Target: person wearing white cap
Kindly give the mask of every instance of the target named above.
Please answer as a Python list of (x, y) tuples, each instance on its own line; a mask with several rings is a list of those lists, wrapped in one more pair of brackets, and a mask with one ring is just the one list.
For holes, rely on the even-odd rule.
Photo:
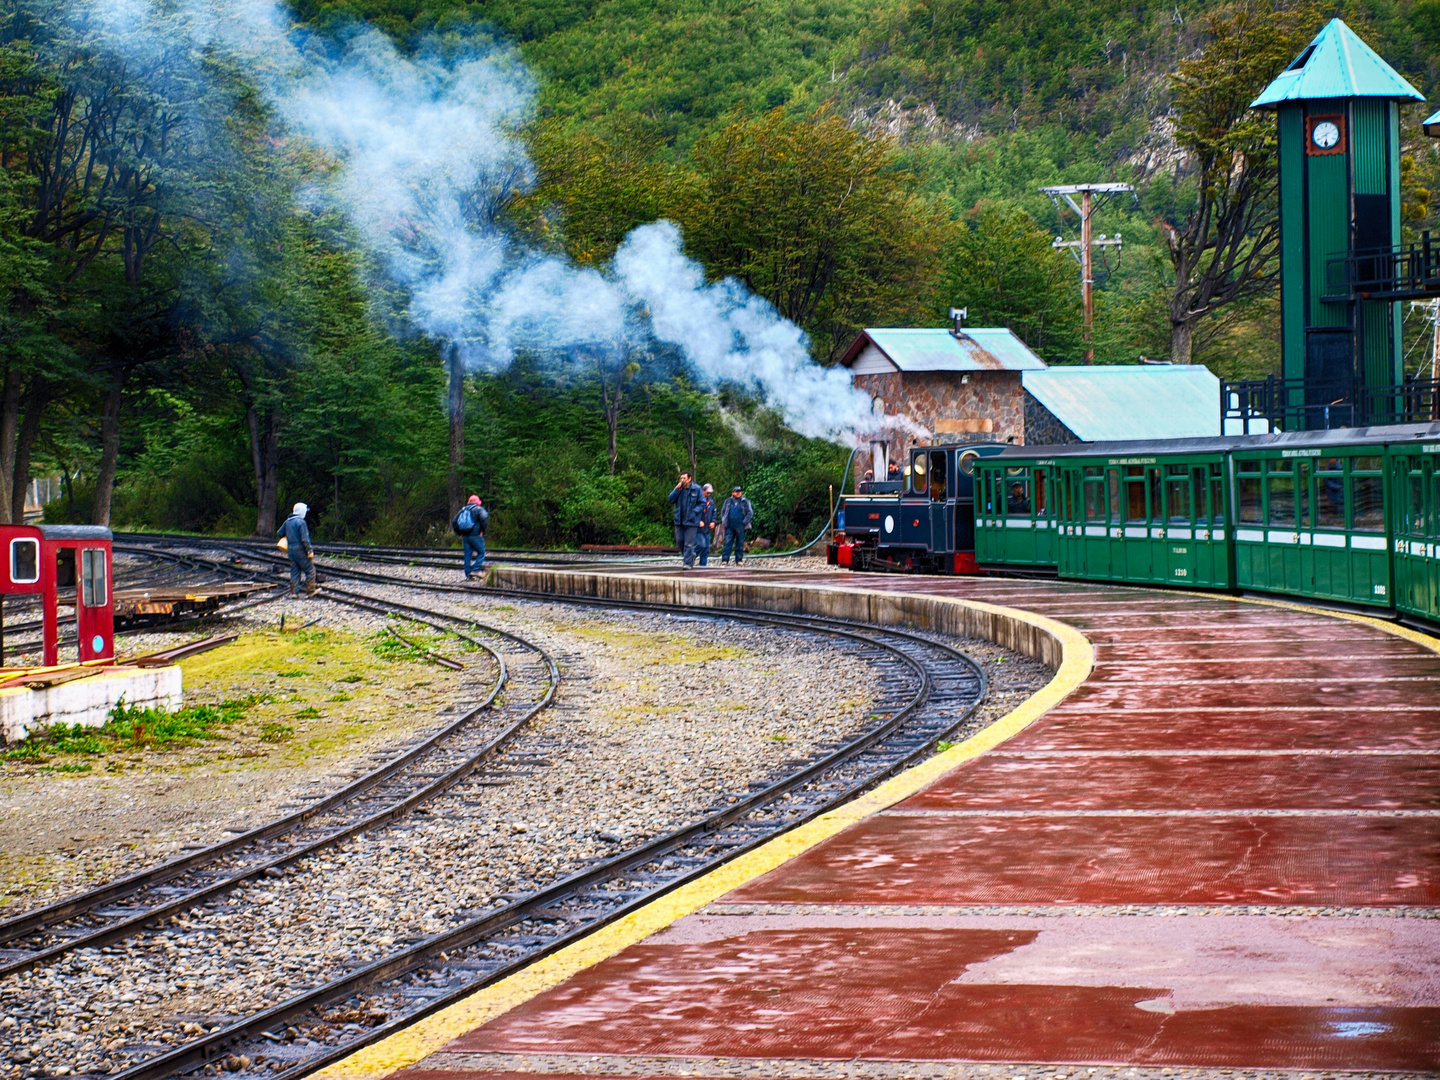
[(713, 486), (707, 483), (702, 486), (703, 500), (701, 507), (701, 520), (697, 531), (695, 548), (697, 565), (702, 566), (708, 565), (708, 557), (716, 521), (716, 507), (713, 497)]
[(316, 591), (314, 558), (310, 535), (305, 519), (308, 512), (308, 505), (298, 501), (293, 507), (292, 515), (283, 522), (277, 531), (281, 538), (278, 545), (286, 550), (290, 560), (291, 597), (298, 596), (299, 585), (304, 582), (307, 595), (313, 595)]

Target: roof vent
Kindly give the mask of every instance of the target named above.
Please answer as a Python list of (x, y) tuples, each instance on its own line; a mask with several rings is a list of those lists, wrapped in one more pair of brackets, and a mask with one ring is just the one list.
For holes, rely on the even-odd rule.
[(953, 328), (951, 332), (957, 339), (963, 335), (962, 323), (968, 316), (968, 308), (959, 308), (951, 307), (948, 314), (953, 321)]
[(1289, 71), (1294, 71), (1302, 69), (1315, 51), (1317, 45), (1313, 44), (1307, 46), (1286, 70)]

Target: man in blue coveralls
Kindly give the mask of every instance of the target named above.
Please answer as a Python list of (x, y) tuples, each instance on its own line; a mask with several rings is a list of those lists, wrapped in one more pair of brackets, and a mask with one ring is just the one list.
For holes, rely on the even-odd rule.
[(305, 518), (308, 512), (308, 505), (301, 502), (294, 505), (291, 516), (285, 520), (276, 533), (284, 538), (290, 562), (291, 597), (298, 596), (299, 585), (304, 582), (307, 596), (316, 593), (315, 570), (311, 540)]

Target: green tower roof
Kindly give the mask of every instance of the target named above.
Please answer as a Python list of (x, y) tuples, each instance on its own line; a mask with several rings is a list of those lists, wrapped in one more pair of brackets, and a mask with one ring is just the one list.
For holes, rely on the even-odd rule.
[(1251, 104), (1251, 108), (1274, 107), (1284, 102), (1309, 99), (1363, 97), (1424, 100), (1422, 95), (1363, 41), (1341, 19), (1331, 20), (1299, 55)]

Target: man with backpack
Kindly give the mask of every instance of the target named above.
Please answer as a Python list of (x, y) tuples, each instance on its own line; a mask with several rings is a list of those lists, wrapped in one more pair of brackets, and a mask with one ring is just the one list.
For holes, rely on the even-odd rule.
[(722, 553), (722, 564), (727, 564), (733, 547), (737, 567), (742, 562), (744, 553), (745, 535), (753, 519), (753, 507), (750, 501), (744, 497), (742, 486), (738, 484), (733, 487), (732, 492), (722, 503), (719, 514), (719, 522), (724, 534)]
[(708, 565), (708, 558), (714, 529), (717, 521), (716, 506), (713, 496), (713, 486), (708, 483), (702, 485), (703, 499), (700, 524), (696, 536), (696, 552), (698, 565), (703, 567)]
[[(462, 538), (464, 575), (467, 580), (472, 579), (473, 573), (483, 571), (486, 552), (484, 536), (488, 523), (488, 511), (484, 508), (480, 496), (472, 494), (453, 520), (452, 529)], [(474, 564), (472, 569), (472, 554), (474, 558)]]

